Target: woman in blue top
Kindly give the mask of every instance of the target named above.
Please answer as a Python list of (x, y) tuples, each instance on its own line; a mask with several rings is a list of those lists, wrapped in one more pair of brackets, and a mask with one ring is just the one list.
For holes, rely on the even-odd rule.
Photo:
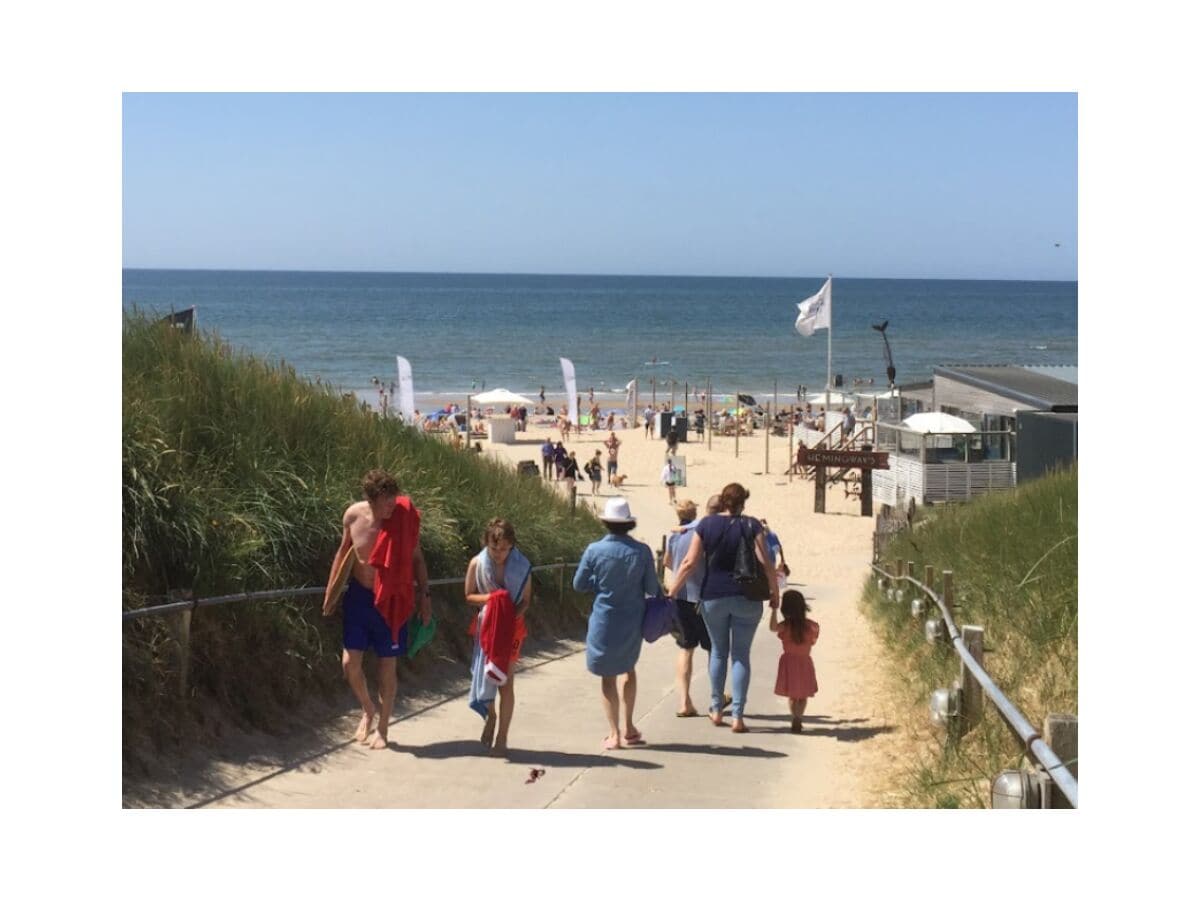
[(673, 594), (681, 597), (689, 574), (699, 566), (702, 553), (707, 559), (700, 591), (700, 612), (709, 632), (712, 648), (709, 659), (712, 698), (709, 715), (714, 725), (724, 725), (721, 709), (729, 659), (732, 655), (732, 731), (740, 733), (748, 731), (744, 721), (744, 709), (750, 677), (750, 651), (754, 634), (763, 612), (762, 602), (745, 598), (741, 587), (732, 576), (738, 546), (746, 532), (753, 536), (756, 556), (765, 570), (770, 588), (770, 606), (777, 609), (780, 599), (774, 564), (765, 544), (761, 522), (742, 513), (750, 494), (741, 484), (731, 483), (721, 491), (721, 513), (706, 516), (695, 528), (696, 539), (692, 540), (682, 566), (676, 571)]
[[(602, 520), (609, 532), (607, 536), (589, 545), (584, 552), (573, 580), (575, 591), (595, 594), (587, 631), (586, 664), (590, 672), (601, 677), (603, 706), (610, 728), (603, 748), (612, 749), (646, 743), (634, 725), (633, 715), (637, 686), (635, 667), (642, 645), (642, 626), (647, 596), (661, 593), (650, 547), (628, 536), (637, 523), (625, 498), (608, 499)], [(621, 701), (624, 705), (624, 733), (619, 729)]]

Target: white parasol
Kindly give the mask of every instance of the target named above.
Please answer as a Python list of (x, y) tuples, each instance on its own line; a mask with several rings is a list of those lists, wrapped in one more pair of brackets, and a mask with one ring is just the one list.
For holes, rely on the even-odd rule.
[(533, 401), (521, 395), (511, 392), (504, 388), (500, 388), (471, 396), (473, 402), (480, 405), (512, 404), (527, 405), (534, 405)]
[(923, 433), (946, 434), (975, 433), (977, 429), (970, 423), (958, 417), (942, 412), (922, 412), (914, 414), (903, 420), (902, 424), (911, 430)]

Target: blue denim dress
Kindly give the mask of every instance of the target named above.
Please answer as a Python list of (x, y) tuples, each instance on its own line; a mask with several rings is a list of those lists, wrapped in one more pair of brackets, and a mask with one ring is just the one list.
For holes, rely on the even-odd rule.
[(661, 593), (650, 547), (628, 536), (611, 534), (586, 547), (573, 580), (575, 591), (595, 594), (587, 632), (586, 663), (588, 671), (596, 675), (611, 677), (631, 671), (636, 666), (642, 643), (642, 626), (646, 596)]

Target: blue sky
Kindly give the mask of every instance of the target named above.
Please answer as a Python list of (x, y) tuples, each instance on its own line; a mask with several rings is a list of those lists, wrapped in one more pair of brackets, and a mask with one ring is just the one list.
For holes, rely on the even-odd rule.
[(1074, 94), (125, 94), (123, 109), (123, 262), (126, 267), (699, 275), (1075, 279), (1077, 275), (1077, 102)]

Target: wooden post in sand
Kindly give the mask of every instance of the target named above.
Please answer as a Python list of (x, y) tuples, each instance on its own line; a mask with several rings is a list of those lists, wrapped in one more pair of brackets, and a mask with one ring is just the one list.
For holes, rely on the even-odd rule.
[(670, 411), (673, 415), (675, 404), (675, 391), (677, 382), (673, 377), (670, 380), (671, 393), (670, 398)]
[(740, 435), (741, 417), (739, 413), (740, 409), (740, 392), (735, 390), (735, 406), (734, 410), (735, 430), (735, 458), (739, 458), (740, 444)]
[(713, 405), (711, 379), (710, 377), (706, 379), (706, 403), (707, 411), (706, 416), (707, 438), (708, 450), (711, 451), (712, 447), (712, 434), (714, 425), (713, 412)]
[(791, 404), (789, 411), (788, 434), (789, 439), (788, 450), (788, 474), (789, 484), (792, 480), (795, 468), (794, 459), (794, 418), (795, 404)]
[(772, 422), (771, 417), (771, 408), (768, 404), (766, 415), (766, 419), (764, 431), (764, 452), (765, 456), (764, 465), (764, 474), (769, 474), (769, 440)]
[(657, 414), (656, 386), (657, 388), (657, 378), (653, 376), (652, 381), (652, 407)]

